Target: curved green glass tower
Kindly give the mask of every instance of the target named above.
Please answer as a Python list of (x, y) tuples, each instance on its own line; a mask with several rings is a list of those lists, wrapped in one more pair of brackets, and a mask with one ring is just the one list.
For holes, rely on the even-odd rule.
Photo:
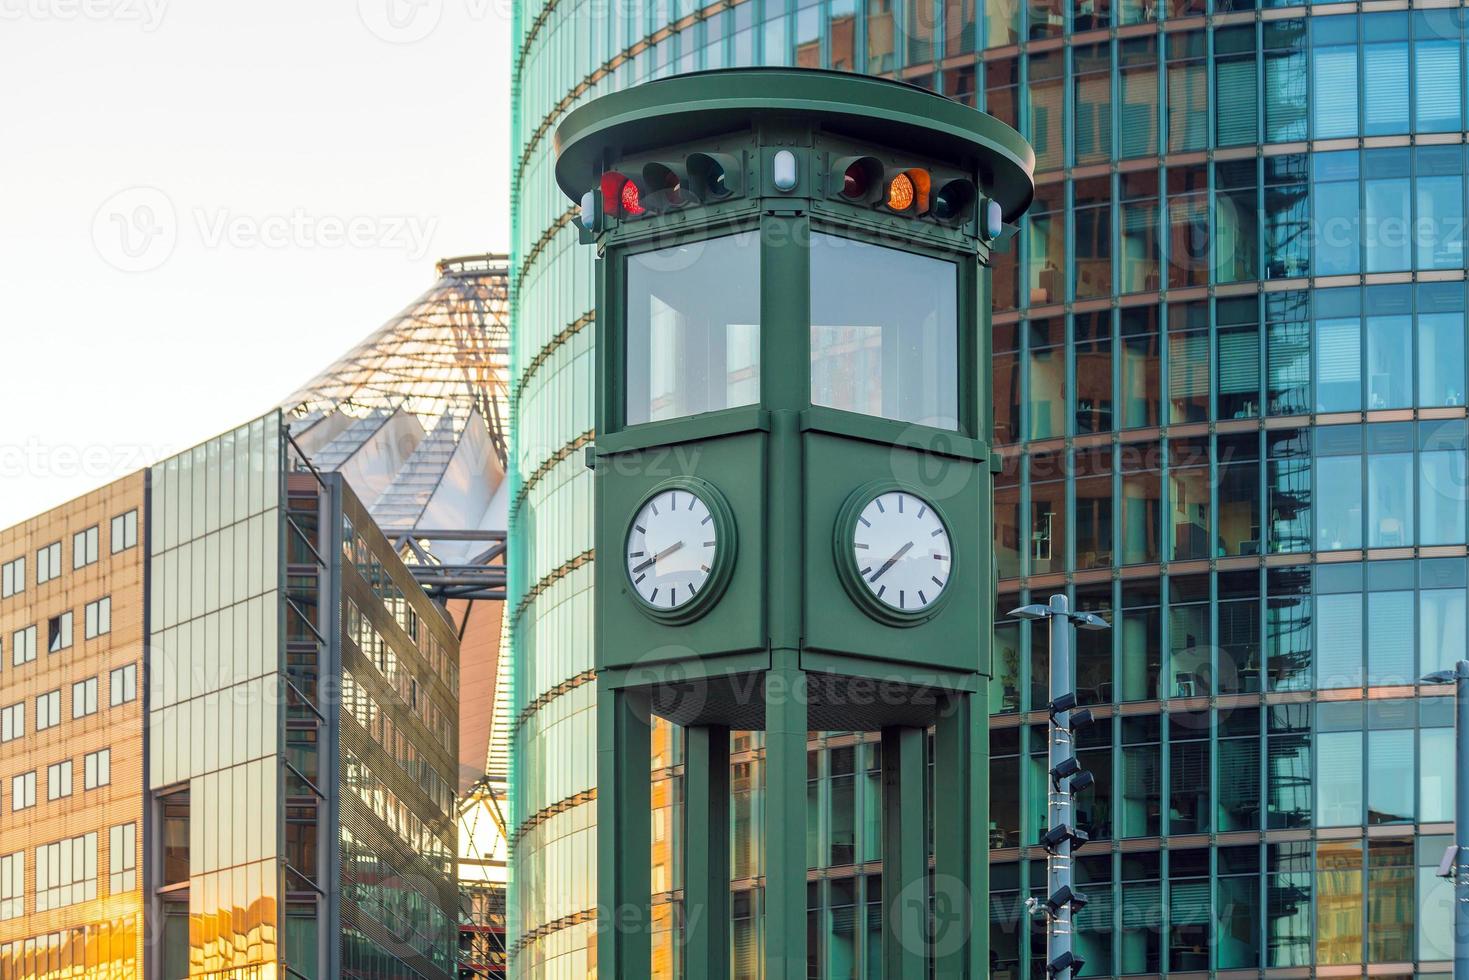
[[(1452, 699), (1419, 678), (1464, 656), (1466, 627), (1465, 8), (1385, 4), (1256, 5), (1240, 0), (1070, 0), (745, 2), (624, 6), (552, 0), (518, 10), (514, 143), (514, 648), (517, 659), (515, 972), (521, 976), (584, 975), (595, 921), (590, 479), (581, 454), (592, 433), (592, 260), (553, 181), (551, 134), (569, 109), (602, 93), (668, 74), (734, 65), (803, 65), (893, 75), (977, 106), (1017, 127), (1036, 149), (1037, 202), (995, 275), (993, 441), (1006, 449), (995, 492), (999, 612), (1064, 591), (1077, 608), (1103, 612), (1117, 628), (1081, 639), (1076, 687), (1097, 718), (1079, 749), (1097, 784), (1078, 806), (1092, 839), (1077, 869), (1090, 904), (1076, 919), (1085, 975), (1286, 973), (1314, 966), (1405, 975), (1445, 972), (1450, 954), (1449, 890), (1434, 874), (1452, 823)], [(1038, 838), (1045, 815), (1045, 630), (997, 621), (991, 711), (991, 966), (996, 977), (1036, 976), (1045, 945), (1022, 903), (1045, 884)], [(881, 902), (877, 746), (864, 737), (833, 734), (811, 739), (808, 930), (813, 975), (880, 977), (871, 948)], [(740, 828), (760, 825), (762, 752), (737, 736), (732, 751), (735, 973), (754, 976), (761, 869)], [(672, 849), (671, 783), (654, 782), (655, 890), (665, 889), (653, 972), (675, 974), (678, 867), (657, 861), (659, 833)], [(681, 758), (655, 735), (656, 775), (678, 775)]]

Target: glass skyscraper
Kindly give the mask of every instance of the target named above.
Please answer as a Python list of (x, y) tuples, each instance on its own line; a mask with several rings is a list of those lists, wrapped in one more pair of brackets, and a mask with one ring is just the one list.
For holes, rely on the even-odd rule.
[(277, 411), (0, 533), (0, 774), (0, 979), (71, 977), (166, 980), (194, 977), (271, 980), (341, 977), (449, 980), (457, 975), (458, 892), (455, 879), (459, 642), (448, 613), (429, 599), (341, 474), (317, 471), (300, 453)]
[(154, 932), (149, 975), (165, 980), (183, 977), (406, 977), (443, 980), (457, 975), (456, 791), (458, 644), (448, 618), (428, 599), (341, 475), (314, 470), (289, 440), (280, 412), (274, 412), (152, 467), (150, 479), (146, 884)]
[[(1037, 200), (995, 273), (993, 433), (1006, 461), (996, 485), (1000, 613), (1060, 591), (1115, 625), (1080, 641), (1076, 686), (1098, 719), (1084, 734), (1080, 758), (1098, 779), (1079, 804), (1093, 842), (1077, 864), (1090, 903), (1077, 921), (1086, 975), (1182, 973), (1295, 976), (1308, 967), (1387, 975), (1446, 973), (1451, 933), (1448, 887), (1433, 875), (1452, 826), (1450, 690), (1418, 679), (1465, 656), (1466, 613), (1465, 7), (1395, 2), (1259, 6), (1246, 0), (922, 0), (759, 0), (634, 4), (544, 0), (517, 6), (513, 156), (512, 633), (516, 663), (513, 969), (521, 977), (584, 976), (594, 929), (594, 698), (590, 623), (592, 380), (593, 260), (552, 177), (552, 131), (569, 109), (609, 91), (677, 72), (740, 65), (796, 65), (892, 75), (982, 108), (1021, 130), (1037, 151)], [(1043, 887), (1045, 633), (1001, 616), (992, 658), (991, 949), (997, 977), (1037, 976), (1045, 943), (1022, 903)], [(813, 976), (878, 977), (874, 946), (881, 901), (875, 745), (862, 736), (812, 736), (808, 859), (813, 871), (808, 929)], [(760, 872), (747, 836), (761, 823), (759, 740), (742, 740), (735, 769), (735, 955), (739, 975), (755, 976)], [(676, 972), (677, 868), (659, 867), (658, 969)], [(675, 841), (671, 782), (653, 825), (665, 846)], [(654, 768), (676, 781), (678, 740), (669, 736)]]

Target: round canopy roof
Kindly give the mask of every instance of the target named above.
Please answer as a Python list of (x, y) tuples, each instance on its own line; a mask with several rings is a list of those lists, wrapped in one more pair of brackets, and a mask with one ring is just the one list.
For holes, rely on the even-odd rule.
[(782, 68), (746, 68), (700, 72), (669, 77), (606, 95), (571, 111), (556, 130), (556, 179), (563, 192), (574, 201), (597, 182), (606, 154), (616, 157), (747, 128), (756, 116), (773, 114), (785, 117), (808, 114), (820, 117), (823, 129), (846, 137), (909, 150), (977, 172), (1010, 221), (1024, 212), (1033, 197), (1034, 152), (1017, 132), (995, 118), (923, 88), (873, 76), (822, 70)]

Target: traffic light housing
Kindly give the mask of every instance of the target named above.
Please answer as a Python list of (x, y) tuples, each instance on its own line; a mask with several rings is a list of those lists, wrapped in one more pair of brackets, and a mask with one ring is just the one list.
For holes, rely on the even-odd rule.
[(929, 220), (946, 226), (964, 226), (973, 218), (978, 195), (975, 181), (949, 167), (895, 155), (884, 157), (868, 154), (833, 155), (828, 171), (825, 197), (882, 212)]

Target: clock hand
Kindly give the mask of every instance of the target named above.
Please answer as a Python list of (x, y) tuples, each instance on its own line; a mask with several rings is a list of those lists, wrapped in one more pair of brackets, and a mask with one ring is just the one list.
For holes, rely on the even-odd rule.
[(914, 542), (910, 541), (903, 546), (888, 559), (868, 581), (873, 584), (887, 571), (894, 565), (914, 546)]
[(640, 572), (654, 565), (663, 559), (669, 556), (683, 547), (683, 541), (681, 540), (634, 567), (631, 571), (635, 574)]

